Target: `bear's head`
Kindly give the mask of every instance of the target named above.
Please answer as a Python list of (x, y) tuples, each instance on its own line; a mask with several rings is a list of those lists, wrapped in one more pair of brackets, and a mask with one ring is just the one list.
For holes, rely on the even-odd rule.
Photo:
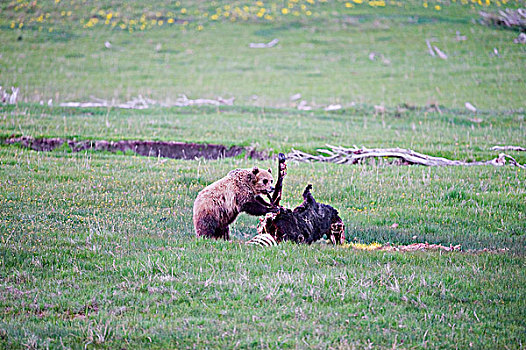
[(251, 170), (251, 175), (254, 191), (256, 195), (262, 194), (269, 195), (274, 191), (273, 183), (274, 179), (271, 173), (271, 169), (266, 170), (262, 170), (256, 167)]

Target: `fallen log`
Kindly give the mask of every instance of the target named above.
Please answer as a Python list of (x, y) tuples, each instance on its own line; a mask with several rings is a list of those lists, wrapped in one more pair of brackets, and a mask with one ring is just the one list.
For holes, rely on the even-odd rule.
[(482, 23), (487, 25), (500, 26), (519, 29), (521, 31), (526, 30), (526, 9), (522, 8), (517, 9), (507, 9), (498, 11), (498, 13), (493, 13), (482, 11), (478, 12), (481, 18)]
[(495, 146), (491, 148), (491, 150), (498, 151), (526, 151), (526, 149), (525, 147), (515, 146)]
[(346, 148), (339, 146), (326, 145), (329, 149), (318, 149), (316, 150), (324, 155), (315, 155), (293, 149), (292, 152), (287, 155), (287, 159), (302, 162), (310, 162), (314, 161), (325, 162), (329, 162), (339, 164), (356, 164), (368, 158), (396, 158), (402, 160), (404, 165), (443, 166), (469, 166), (482, 165), (503, 166), (507, 164), (521, 168), (526, 168), (509, 155), (502, 153), (496, 158), (486, 161), (480, 161), (468, 162), (457, 160), (450, 160), (442, 157), (438, 157), (422, 154), (409, 149), (393, 148), (376, 148), (370, 149), (363, 147)]

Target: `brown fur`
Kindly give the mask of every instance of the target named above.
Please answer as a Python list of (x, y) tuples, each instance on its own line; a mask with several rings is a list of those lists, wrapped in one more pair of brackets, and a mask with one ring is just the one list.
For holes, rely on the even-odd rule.
[(193, 214), (193, 219), (195, 231), (197, 236), (201, 237), (229, 239), (229, 225), (234, 222), (240, 212), (245, 212), (252, 215), (264, 215), (269, 212), (274, 212), (279, 209), (264, 201), (262, 195), (269, 195), (272, 191), (273, 178), (270, 171), (261, 170), (256, 167), (252, 169), (236, 169), (229, 172), (227, 176), (211, 184), (202, 190), (198, 195), (194, 203)]

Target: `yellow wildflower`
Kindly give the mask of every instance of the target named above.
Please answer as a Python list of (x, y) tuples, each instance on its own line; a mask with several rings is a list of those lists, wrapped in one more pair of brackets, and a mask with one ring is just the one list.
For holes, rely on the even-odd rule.
[(343, 245), (345, 246), (360, 250), (365, 250), (369, 251), (376, 250), (381, 247), (382, 247), (382, 245), (376, 242), (374, 242), (370, 244), (358, 243), (351, 243), (348, 245)]

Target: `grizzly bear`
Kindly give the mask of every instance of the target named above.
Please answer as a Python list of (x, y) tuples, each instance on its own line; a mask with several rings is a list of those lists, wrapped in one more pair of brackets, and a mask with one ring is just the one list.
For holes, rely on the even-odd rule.
[(267, 196), (270, 200), (270, 195), (273, 191), (273, 178), (271, 174), (271, 170), (265, 171), (255, 167), (252, 169), (236, 169), (229, 172), (228, 175), (204, 188), (198, 195), (194, 203), (193, 212), (193, 220), (195, 231), (198, 237), (204, 237), (229, 240), (229, 226), (237, 217), (239, 213), (245, 212), (251, 215), (259, 216), (264, 215), (270, 212), (278, 212), (279, 208), (265, 201), (263, 195)]

